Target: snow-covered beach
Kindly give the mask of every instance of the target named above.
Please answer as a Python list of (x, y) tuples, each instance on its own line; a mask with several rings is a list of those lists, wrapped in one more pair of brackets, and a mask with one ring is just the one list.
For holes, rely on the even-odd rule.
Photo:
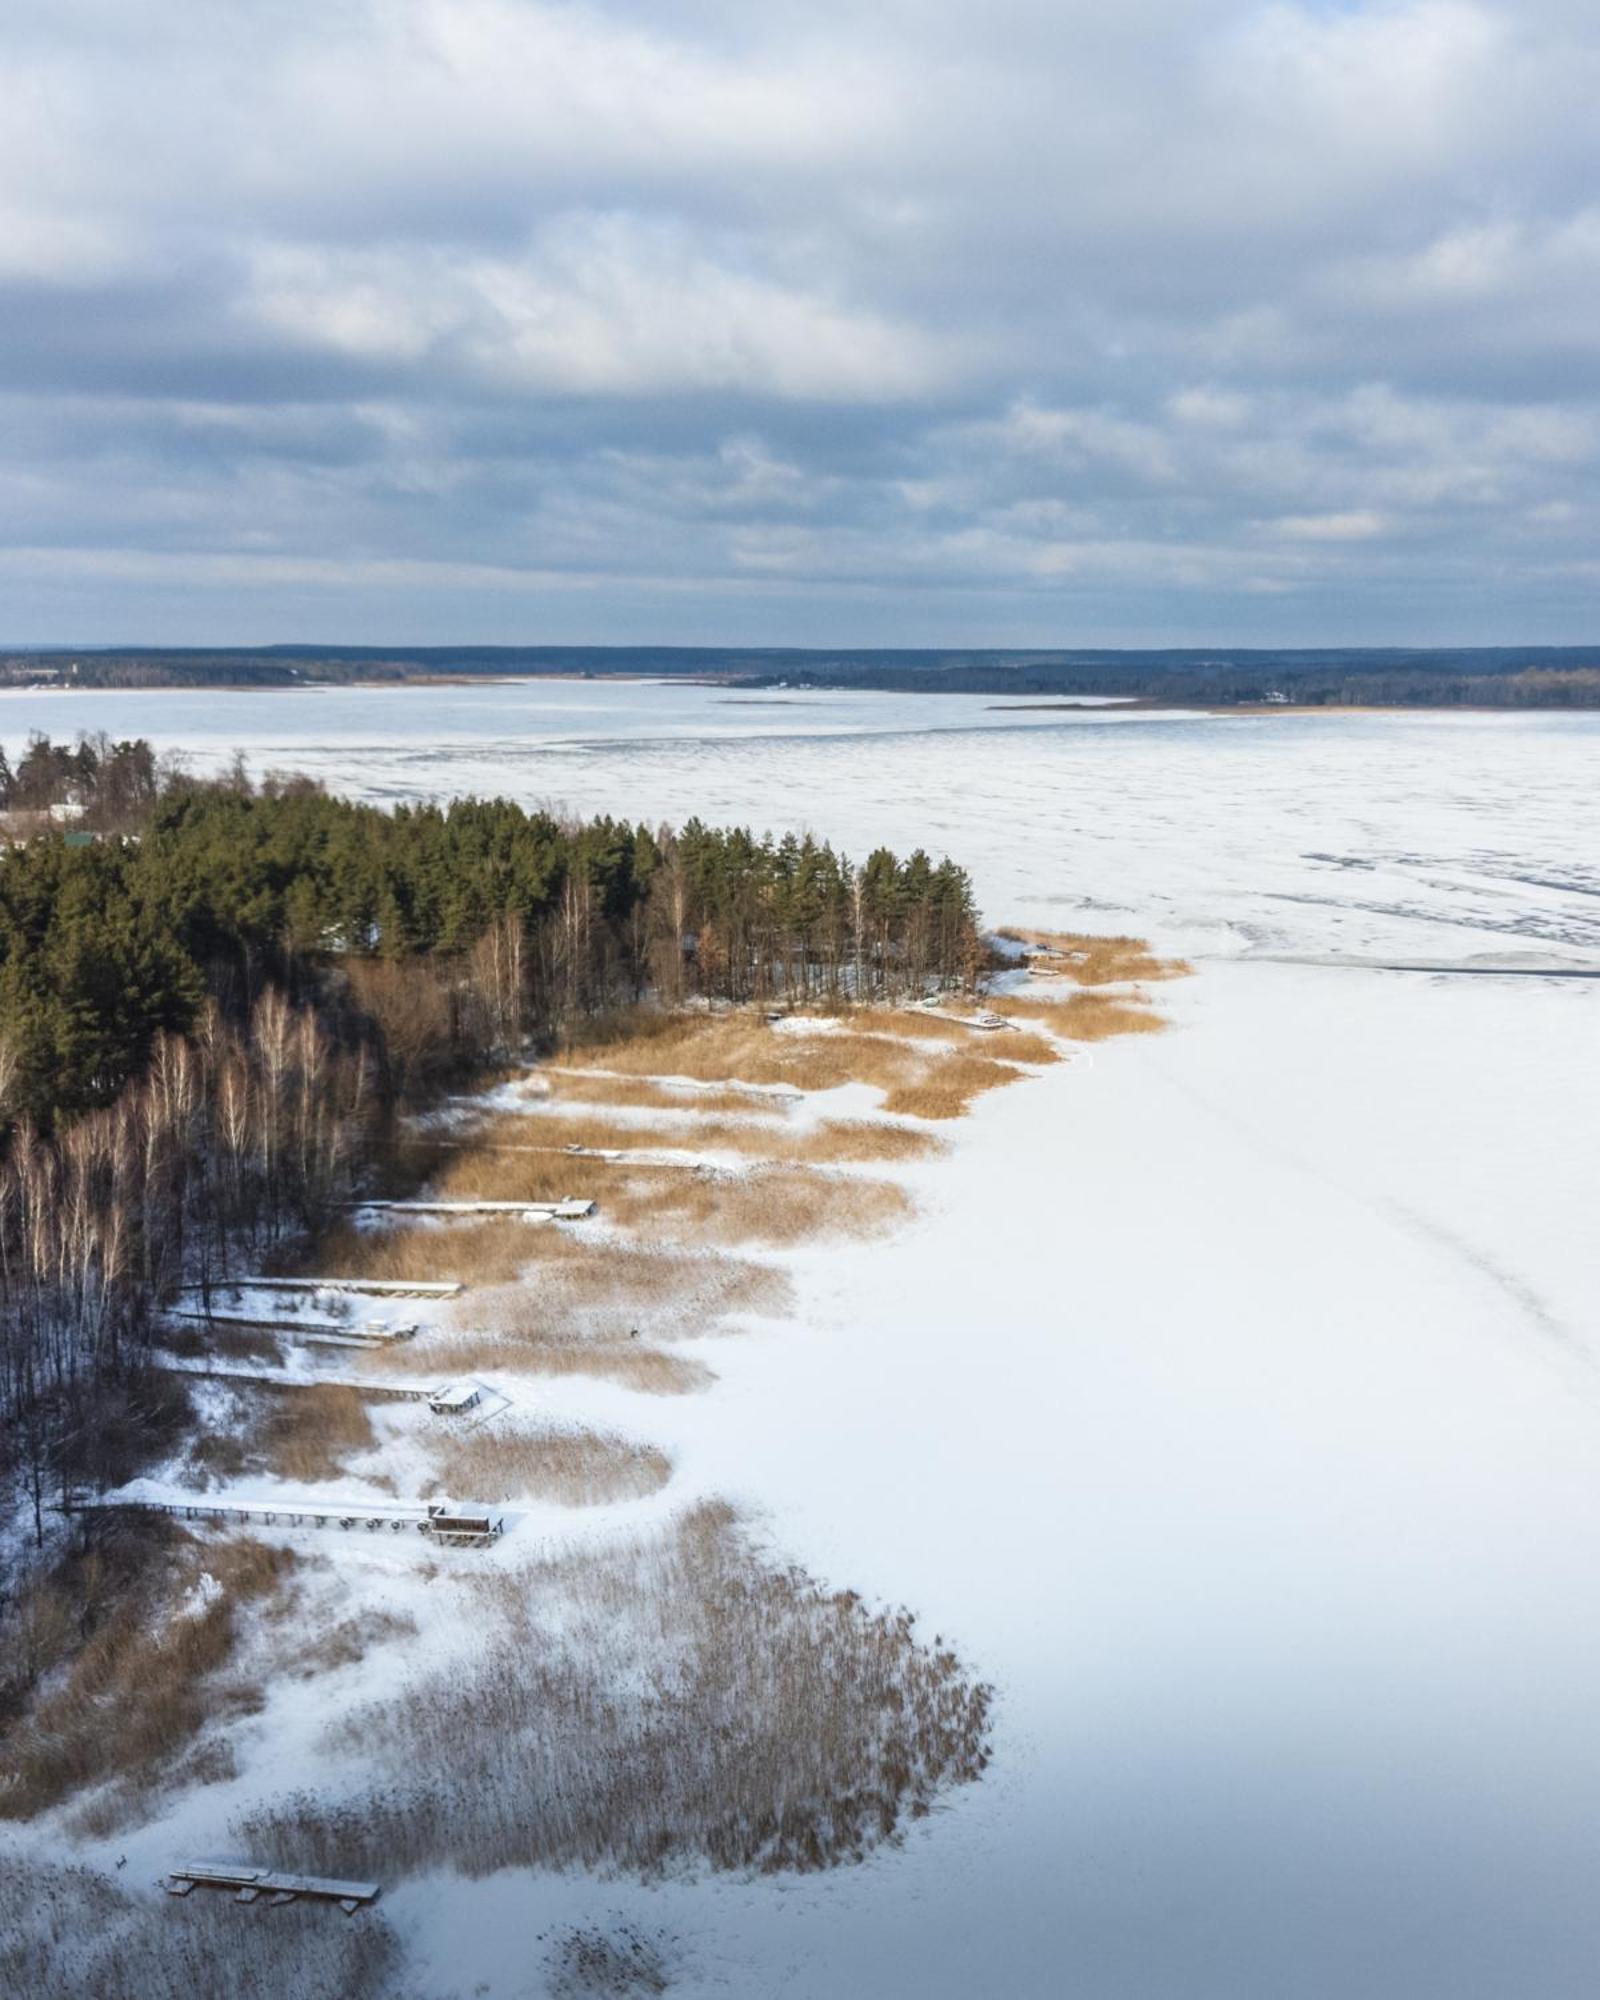
[[(707, 1394), (648, 1403), (603, 1385), (560, 1385), (561, 1409), (644, 1431), (674, 1454), (676, 1490), (732, 1499), (780, 1553), (831, 1584), (911, 1608), (998, 1689), (994, 1765), (889, 1853), (821, 1877), (638, 1884), (566, 1874), (421, 1879), (384, 1898), (430, 1993), (537, 1993), (540, 1933), (617, 1913), (675, 1937), (677, 1991), (769, 1995), (1395, 1996), (1565, 1997), (1585, 1990), (1600, 1944), (1593, 1880), (1600, 1799), (1600, 1246), (1592, 1219), (1600, 1112), (1600, 996), (1587, 980), (1384, 971), (1359, 959), (1486, 965), (1505, 952), (1553, 972), (1600, 965), (1600, 723), (1559, 717), (1022, 717), (973, 702), (823, 696), (768, 710), (729, 706), (709, 690), (582, 687), (224, 698), (188, 719), (173, 696), (48, 697), (0, 703), (0, 728), (102, 726), (219, 759), (234, 749), (377, 798), (494, 790), (623, 813), (809, 825), (858, 853), (879, 840), (949, 849), (972, 870), (989, 918), (1143, 934), (1196, 962), (1196, 977), (1162, 992), (1171, 1032), (1112, 1043), (975, 1104), (944, 1158), (908, 1169), (920, 1214), (887, 1242), (795, 1252), (793, 1316), (705, 1347), (719, 1379)], [(201, 1790), (121, 1846), (144, 1879), (223, 1833), (226, 1800)]]

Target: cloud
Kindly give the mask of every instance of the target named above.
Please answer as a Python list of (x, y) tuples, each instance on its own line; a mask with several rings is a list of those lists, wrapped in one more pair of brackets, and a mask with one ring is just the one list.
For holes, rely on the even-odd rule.
[(1267, 524), (1268, 531), (1290, 541), (1321, 543), (1343, 543), (1369, 541), (1383, 534), (1384, 524), (1381, 516), (1366, 510), (1339, 513), (1285, 516)]
[(1457, 638), (1463, 579), (1494, 576), (1499, 634), (1583, 637), (1597, 622), (1579, 550), (1600, 528), (1600, 133), (1588, 111), (1600, 82), (1600, 32), (1570, 0), (1272, 0), (997, 0), (978, 17), (955, 0), (568, 4), (531, 0), (145, 0), (10, 0), (0, 36), (0, 568), (13, 632), (227, 639), (236, 582), (260, 634), (392, 637), (391, 617), (438, 636), (716, 638), (1107, 639), (1349, 636), (1381, 613), (1384, 636)]
[(243, 317), (298, 343), (383, 367), (428, 368), (435, 381), (585, 396), (716, 390), (791, 399), (894, 400), (931, 389), (951, 369), (933, 335), (738, 265), (680, 227), (642, 224), (626, 216), (580, 216), (548, 228), (516, 256), (387, 249), (350, 254), (274, 243), (257, 249), (239, 310)]

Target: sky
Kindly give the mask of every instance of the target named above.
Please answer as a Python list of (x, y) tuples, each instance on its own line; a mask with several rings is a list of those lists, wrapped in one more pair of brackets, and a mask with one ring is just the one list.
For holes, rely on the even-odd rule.
[(1590, 0), (1241, 5), (1241, 0), (697, 0), (608, 7), (477, 0), (7, 0), (0, 21), (0, 643), (232, 644), (301, 641), (893, 645), (1600, 643), (1600, 21)]

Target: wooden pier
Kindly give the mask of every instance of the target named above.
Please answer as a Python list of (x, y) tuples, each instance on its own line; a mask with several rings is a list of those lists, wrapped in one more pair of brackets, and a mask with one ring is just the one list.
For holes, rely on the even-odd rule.
[(157, 1352), (151, 1358), (154, 1364), (172, 1373), (225, 1382), (231, 1381), (277, 1389), (303, 1389), (346, 1388), (370, 1398), (425, 1402), (438, 1393), (438, 1385), (382, 1378), (354, 1377), (333, 1374), (295, 1375), (279, 1371), (233, 1366), (198, 1365)]
[[(252, 1275), (212, 1285), (211, 1292), (238, 1300), (247, 1291), (272, 1292), (324, 1293), (403, 1298), (452, 1298), (461, 1294), (466, 1286), (457, 1281), (384, 1280), (318, 1276), (275, 1277), (263, 1275)], [(197, 1285), (183, 1287), (185, 1294), (197, 1293), (205, 1289)]]
[(415, 1322), (394, 1328), (373, 1323), (352, 1323), (334, 1319), (261, 1312), (175, 1308), (167, 1316), (177, 1321), (227, 1330), (263, 1331), (313, 1344), (371, 1349), (414, 1337), (419, 1329)]
[(376, 1901), (381, 1892), (379, 1884), (293, 1874), (224, 1862), (199, 1861), (181, 1864), (169, 1872), (166, 1882), (168, 1894), (187, 1897), (197, 1887), (231, 1890), (235, 1902), (248, 1905), (264, 1898), (271, 1905), (283, 1905), (302, 1898), (335, 1902), (348, 1915)]
[(597, 1205), (593, 1199), (567, 1198), (559, 1200), (488, 1200), (466, 1201), (427, 1200), (366, 1200), (346, 1204), (352, 1210), (435, 1216), (515, 1215), (530, 1220), (582, 1220), (594, 1214)]
[(484, 1547), (504, 1534), (504, 1519), (470, 1503), (447, 1502), (419, 1504), (300, 1500), (248, 1501), (198, 1495), (172, 1499), (110, 1496), (63, 1502), (68, 1512), (153, 1512), (174, 1518), (204, 1521), (218, 1526), (240, 1521), (269, 1526), (305, 1526), (372, 1533), (414, 1531), (443, 1544)]

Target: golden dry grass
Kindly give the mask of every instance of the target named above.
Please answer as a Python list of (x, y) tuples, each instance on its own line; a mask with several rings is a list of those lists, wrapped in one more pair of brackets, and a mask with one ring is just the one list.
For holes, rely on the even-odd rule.
[[(694, 1322), (697, 1333), (732, 1313), (780, 1315), (793, 1309), (793, 1289), (785, 1274), (757, 1261), (709, 1251), (686, 1251), (669, 1244), (637, 1244), (609, 1241), (601, 1245), (577, 1232), (528, 1230), (538, 1241), (540, 1258), (529, 1283), (500, 1290), (496, 1299), (542, 1322), (561, 1303), (586, 1312), (609, 1312), (617, 1318), (652, 1306)], [(456, 1320), (476, 1324), (485, 1301), (481, 1293), (468, 1295), (456, 1303)]]
[(978, 1094), (1019, 1080), (1015, 1063), (1045, 1064), (1059, 1056), (1044, 1038), (1022, 1032), (981, 1034), (962, 1025), (911, 1011), (870, 1008), (845, 1017), (847, 1026), (819, 1032), (777, 1032), (748, 1016), (698, 1017), (661, 1027), (640, 1044), (610, 1044), (589, 1054), (615, 1068), (668, 1064), (686, 1074), (768, 1083), (786, 1082), (810, 1092), (862, 1081), (883, 1091), (885, 1112), (939, 1121), (961, 1116)]
[(269, 1468), (284, 1480), (313, 1485), (340, 1476), (348, 1459), (373, 1447), (376, 1440), (366, 1404), (358, 1390), (335, 1385), (264, 1392), (265, 1419), (260, 1437)]
[(530, 1372), (558, 1377), (580, 1375), (595, 1377), (642, 1394), (675, 1395), (694, 1393), (709, 1387), (716, 1375), (703, 1362), (636, 1341), (559, 1346), (550, 1345), (529, 1349), (523, 1363)]
[(652, 1078), (612, 1076), (601, 1072), (588, 1073), (561, 1066), (552, 1066), (542, 1071), (560, 1099), (615, 1107), (712, 1114), (720, 1116), (757, 1115), (781, 1115), (787, 1101), (780, 1096), (730, 1087), (724, 1089), (678, 1088)]
[(1065, 955), (1059, 974), (1082, 986), (1130, 982), (1148, 982), (1188, 976), (1193, 968), (1184, 960), (1155, 957), (1145, 940), (1127, 936), (1111, 936), (1014, 928), (1003, 928), (997, 935), (1028, 946), (1055, 950)]
[(424, 1491), (491, 1503), (531, 1500), (578, 1508), (644, 1497), (662, 1488), (671, 1476), (671, 1461), (661, 1450), (613, 1435), (586, 1431), (552, 1431), (534, 1434), (490, 1427), (429, 1444), (438, 1475)]
[(979, 1046), (983, 1056), (991, 1060), (1033, 1066), (1048, 1066), (1061, 1060), (1060, 1051), (1045, 1036), (1023, 1029), (1008, 1029), (987, 1032)]
[(959, 1022), (911, 1008), (870, 1007), (852, 1011), (848, 1016), (851, 1032), (908, 1037), (915, 1041), (935, 1041), (953, 1045), (971, 1042), (980, 1031)]
[(324, 1234), (300, 1261), (304, 1270), (350, 1278), (418, 1281), (451, 1280), (464, 1283), (496, 1283), (516, 1279), (533, 1255), (538, 1240), (558, 1232), (546, 1225), (525, 1223), (514, 1217), (425, 1225), (410, 1223), (360, 1229), (345, 1223)]
[(1123, 1035), (1161, 1032), (1166, 1025), (1164, 1018), (1148, 1006), (1140, 995), (1125, 997), (1078, 992), (1060, 999), (1040, 997), (1026, 992), (994, 999), (993, 1006), (1009, 1017), (1038, 1022), (1064, 1038), (1082, 1042), (1100, 1041)]
[[(596, 1199), (605, 1225), (655, 1240), (666, 1237), (693, 1245), (790, 1244), (816, 1236), (857, 1236), (876, 1233), (911, 1211), (909, 1197), (894, 1183), (835, 1176), (800, 1165), (758, 1165), (727, 1175), (670, 1164), (634, 1166), (530, 1149), (525, 1135), (530, 1126), (547, 1122), (515, 1116), (492, 1129), (514, 1135), (506, 1145), (488, 1136), (479, 1148), (458, 1154), (435, 1181), (441, 1199), (535, 1201), (571, 1195)], [(577, 1242), (595, 1260), (611, 1256), (613, 1246), (588, 1232), (514, 1222), (506, 1226), (521, 1229), (523, 1258), (528, 1264), (572, 1253), (561, 1246)], [(840, 1120), (844, 1133), (818, 1135), (817, 1150), (826, 1159), (835, 1147), (869, 1158), (903, 1158), (926, 1150), (920, 1135), (910, 1132), (884, 1140), (864, 1139), (859, 1129)], [(551, 1121), (557, 1133), (582, 1131), (594, 1138), (635, 1137), (596, 1120)], [(478, 1225), (454, 1224), (441, 1234), (465, 1233)]]
[[(569, 1113), (559, 1106), (549, 1111), (505, 1114), (486, 1124), (444, 1171), (439, 1184), (447, 1198), (496, 1198), (502, 1172), (509, 1177), (518, 1197), (536, 1182), (554, 1185), (596, 1163), (566, 1157), (566, 1148), (577, 1147), (634, 1154), (659, 1150), (726, 1153), (778, 1163), (817, 1164), (909, 1161), (926, 1158), (942, 1149), (934, 1135), (872, 1119), (826, 1120), (800, 1133), (755, 1120), (734, 1121), (718, 1116), (630, 1122), (592, 1113)], [(496, 1156), (527, 1161), (527, 1166), (497, 1167)], [(1055, 1059), (1049, 1044), (1035, 1037), (1046, 1059)]]
[(170, 1774), (175, 1762), (207, 1721), (259, 1707), (259, 1689), (228, 1681), (223, 1671), (235, 1647), (237, 1607), (280, 1591), (295, 1559), (286, 1551), (243, 1537), (201, 1542), (177, 1532), (115, 1525), (105, 1545), (31, 1585), (7, 1622), (5, 1646), (26, 1645), (26, 1658), (0, 1657), (0, 1679), (11, 1687), (15, 1719), (6, 1732), (0, 1817), (25, 1820), (89, 1786), (116, 1780), (116, 1797), (103, 1803), (88, 1831), (107, 1830), (130, 1815)]
[(821, 1090), (858, 1080), (887, 1089), (919, 1070), (923, 1058), (902, 1039), (838, 1029), (779, 1032), (751, 1014), (664, 1017), (645, 1038), (631, 1038), (574, 1051), (567, 1061), (574, 1068), (600, 1068), (658, 1081), (664, 1076), (681, 1075), (708, 1082), (791, 1086), (804, 1090)]
[(981, 1054), (951, 1054), (925, 1075), (892, 1089), (885, 1100), (886, 1111), (932, 1120), (952, 1119), (964, 1115), (976, 1097), (992, 1089), (1008, 1086), (1022, 1079), (1026, 1072)]
[(822, 1122), (809, 1133), (798, 1135), (786, 1151), (769, 1156), (802, 1163), (825, 1164), (852, 1164), (910, 1162), (936, 1156), (945, 1150), (944, 1143), (933, 1135), (912, 1128), (871, 1120), (831, 1120)]
[(740, 1315), (778, 1316), (793, 1309), (793, 1289), (786, 1275), (768, 1266), (719, 1253), (680, 1254), (665, 1248), (611, 1244), (602, 1258), (575, 1244), (568, 1255), (551, 1257), (531, 1283), (475, 1290), (457, 1303), (452, 1324), (436, 1337), (407, 1344), (372, 1361), (384, 1371), (437, 1376), (441, 1369), (503, 1369), (554, 1375), (587, 1374), (655, 1394), (681, 1394), (703, 1388), (713, 1377), (700, 1362), (661, 1351), (660, 1342), (725, 1333)]
[(208, 1415), (190, 1449), (189, 1472), (203, 1487), (234, 1480), (248, 1473), (273, 1475), (298, 1484), (316, 1484), (341, 1476), (353, 1456), (373, 1448), (377, 1440), (361, 1392), (343, 1385), (288, 1385), (219, 1381), (208, 1384)]
[(753, 1244), (782, 1248), (818, 1238), (866, 1238), (880, 1235), (912, 1213), (912, 1198), (896, 1183), (827, 1173), (800, 1167), (758, 1167), (727, 1176), (677, 1171), (632, 1175), (607, 1198), (606, 1220), (648, 1240), (710, 1246)]

